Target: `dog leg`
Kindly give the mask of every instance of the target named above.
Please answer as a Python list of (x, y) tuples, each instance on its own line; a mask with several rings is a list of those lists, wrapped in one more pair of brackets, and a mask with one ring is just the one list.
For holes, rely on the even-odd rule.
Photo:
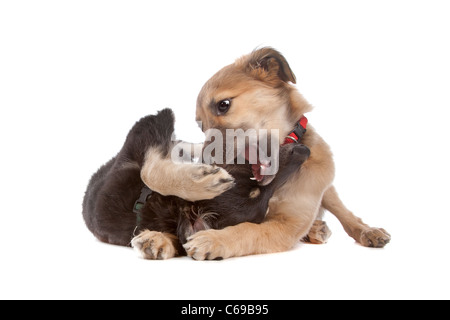
[(274, 207), (270, 206), (270, 211), (264, 222), (260, 224), (244, 223), (228, 227), (221, 230), (206, 230), (198, 232), (190, 237), (184, 247), (188, 255), (197, 260), (211, 260), (219, 258), (225, 258), (257, 254), (279, 252), (287, 251), (296, 245), (301, 238), (307, 235), (312, 226), (317, 214), (320, 204), (322, 196), (320, 189), (315, 192), (308, 186), (309, 182), (301, 179), (296, 192), (288, 192), (282, 188), (279, 191), (284, 197), (282, 202), (273, 202)]
[(163, 260), (172, 258), (178, 254), (177, 250), (175, 245), (178, 240), (178, 238), (172, 234), (153, 231), (145, 230), (137, 236), (132, 239), (131, 244), (134, 249), (145, 259), (154, 260)]
[(225, 228), (221, 230), (206, 230), (198, 232), (190, 237), (184, 247), (188, 255), (196, 260), (211, 260), (257, 254), (280, 252), (287, 251), (293, 247), (298, 243), (299, 239), (305, 235), (311, 227), (314, 218), (304, 220), (284, 213), (272, 214), (261, 224), (243, 223)]
[(382, 248), (390, 241), (391, 237), (383, 228), (372, 228), (364, 223), (350, 211), (346, 208), (340, 199), (333, 185), (324, 193), (324, 195), (322, 202), (322, 206), (327, 210), (334, 214), (341, 223), (348, 235), (364, 246), (369, 247)]
[(234, 178), (225, 170), (215, 166), (201, 164), (179, 163), (175, 163), (169, 158), (164, 157), (157, 149), (150, 149), (147, 153), (146, 159), (141, 171), (141, 178), (146, 185), (151, 189), (163, 195), (174, 195), (189, 201), (196, 201), (206, 199), (211, 199), (234, 187)]

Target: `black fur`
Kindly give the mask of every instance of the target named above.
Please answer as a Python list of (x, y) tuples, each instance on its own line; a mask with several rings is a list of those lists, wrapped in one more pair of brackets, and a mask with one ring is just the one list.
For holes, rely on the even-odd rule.
[[(269, 185), (262, 187), (255, 181), (249, 180), (252, 175), (251, 165), (226, 165), (222, 166), (235, 178), (235, 186), (214, 199), (190, 202), (174, 196), (163, 196), (154, 191), (139, 215), (133, 214), (133, 207), (144, 185), (140, 177), (146, 151), (152, 147), (156, 147), (167, 157), (174, 143), (171, 139), (174, 129), (174, 117), (171, 109), (164, 109), (155, 116), (144, 117), (134, 125), (128, 135), (124, 145), (118, 155), (100, 168), (92, 177), (87, 188), (83, 203), (83, 216), (89, 230), (101, 241), (113, 244), (128, 246), (134, 235), (145, 229), (170, 233), (176, 235), (179, 240), (178, 253), (184, 253), (181, 245), (187, 241), (187, 237), (200, 230), (207, 228), (220, 229), (243, 222), (261, 223), (268, 209), (268, 203), (275, 190), (281, 186), (292, 173), (296, 172), (309, 155), (309, 148), (300, 144), (289, 144), (280, 148), (280, 168), (275, 178)], [(252, 192), (258, 196), (249, 197)]]

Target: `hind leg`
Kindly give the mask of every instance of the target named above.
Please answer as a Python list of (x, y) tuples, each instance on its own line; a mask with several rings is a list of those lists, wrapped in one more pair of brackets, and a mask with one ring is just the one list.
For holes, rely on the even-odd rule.
[(341, 223), (348, 235), (355, 239), (359, 243), (363, 246), (381, 248), (390, 242), (391, 236), (383, 228), (374, 228), (370, 227), (364, 223), (350, 211), (346, 208), (338, 196), (338, 195), (333, 185), (323, 195), (322, 206), (336, 216)]
[(323, 219), (324, 211), (326, 210), (322, 207), (320, 207), (319, 212), (307, 236), (305, 236), (302, 240), (303, 242), (315, 244), (323, 244), (327, 242), (332, 233), (330, 229), (328, 227), (325, 221), (321, 220)]

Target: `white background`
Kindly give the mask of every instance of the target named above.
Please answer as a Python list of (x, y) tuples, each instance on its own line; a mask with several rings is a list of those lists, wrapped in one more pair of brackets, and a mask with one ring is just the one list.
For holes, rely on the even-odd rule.
[[(449, 226), (449, 168), (450, 10), (446, 1), (169, 1), (89, 1), (1, 1), (0, 6), (0, 123), (1, 155), (0, 196), (0, 298), (97, 299), (388, 299), (450, 298), (448, 230)], [(90, 176), (119, 150), (129, 129), (141, 117), (165, 107), (173, 108), (177, 117), (178, 138), (201, 141), (203, 137), (194, 123), (196, 97), (203, 83), (218, 70), (259, 46), (273, 46), (284, 54), (298, 79), (298, 88), (316, 108), (307, 118), (332, 147), (337, 165), (336, 186), (346, 205), (370, 225), (383, 227), (392, 234), (392, 242), (383, 250), (363, 248), (346, 235), (334, 216), (327, 214), (326, 219), (334, 234), (327, 245), (300, 245), (286, 253), (238, 258), (217, 262), (198, 262), (184, 257), (161, 262), (138, 259), (131, 249), (101, 244), (86, 230), (81, 214), (81, 202)]]

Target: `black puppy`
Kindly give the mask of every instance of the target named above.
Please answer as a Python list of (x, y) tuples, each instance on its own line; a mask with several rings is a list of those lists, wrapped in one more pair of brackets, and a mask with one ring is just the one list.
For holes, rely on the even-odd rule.
[[(83, 216), (89, 230), (101, 241), (113, 244), (127, 246), (131, 244), (147, 259), (164, 259), (185, 254), (182, 244), (186, 242), (188, 237), (198, 231), (208, 229), (219, 229), (245, 222), (262, 223), (268, 209), (268, 203), (274, 192), (278, 188), (294, 173), (309, 156), (309, 148), (300, 144), (290, 144), (280, 147), (279, 170), (272, 182), (266, 186), (259, 186), (258, 182), (250, 179), (253, 175), (251, 165), (247, 164), (235, 164), (222, 166), (234, 177), (234, 185), (227, 179), (218, 183), (227, 183), (231, 188), (213, 199), (194, 201), (187, 201), (176, 196), (162, 195), (149, 189), (141, 179), (141, 170), (145, 161), (149, 161), (147, 153), (157, 149), (167, 159), (175, 143), (171, 140), (174, 129), (174, 117), (171, 109), (164, 109), (155, 116), (146, 116), (136, 123), (129, 133), (124, 145), (118, 155), (103, 166), (92, 176), (86, 191), (83, 203)], [(222, 169), (218, 167), (209, 172), (213, 174)], [(140, 232), (142, 233), (132, 240), (133, 236)]]

